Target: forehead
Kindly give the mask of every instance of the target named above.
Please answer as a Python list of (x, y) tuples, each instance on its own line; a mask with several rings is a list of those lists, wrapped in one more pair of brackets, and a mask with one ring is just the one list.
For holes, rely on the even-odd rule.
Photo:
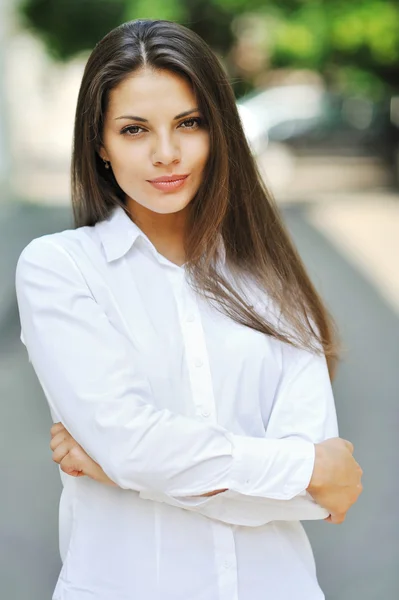
[(110, 92), (108, 110), (109, 116), (116, 117), (125, 114), (131, 114), (148, 118), (150, 114), (162, 113), (167, 115), (169, 111), (172, 116), (190, 109), (196, 107), (196, 97), (189, 82), (184, 78), (172, 72), (149, 69), (141, 69), (127, 77), (115, 88)]

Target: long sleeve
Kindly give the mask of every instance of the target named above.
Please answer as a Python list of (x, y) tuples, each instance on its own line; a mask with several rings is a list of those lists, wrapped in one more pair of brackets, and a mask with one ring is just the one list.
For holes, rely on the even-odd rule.
[(142, 492), (153, 490), (175, 497), (193, 496), (223, 488), (249, 495), (276, 498), (292, 498), (307, 487), (314, 467), (314, 446), (309, 439), (262, 439), (235, 435), (219, 426), (205, 423), (155, 407), (149, 383), (137, 367), (134, 349), (126, 338), (117, 331), (93, 296), (78, 265), (54, 234), (33, 240), (22, 252), (16, 269), (16, 288), (22, 334), (32, 365), (46, 396), (51, 410), (90, 456), (101, 465), (107, 475), (121, 487)]
[[(302, 349), (285, 346), (283, 351), (286, 374), (278, 391), (266, 430), (266, 439), (302, 439), (317, 443), (339, 435), (334, 400), (325, 357), (314, 355)], [(328, 516), (328, 512), (317, 504), (307, 492), (303, 491), (291, 499), (273, 499), (229, 491), (207, 498), (168, 498), (159, 494), (143, 494), (143, 497), (174, 504), (188, 510), (193, 510), (211, 518), (238, 525), (253, 526), (263, 525), (274, 520), (308, 520), (323, 519)]]

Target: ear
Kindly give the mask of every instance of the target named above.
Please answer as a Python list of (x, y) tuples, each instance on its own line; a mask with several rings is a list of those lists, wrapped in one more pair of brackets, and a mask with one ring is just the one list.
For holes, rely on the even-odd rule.
[(108, 155), (104, 147), (102, 146), (101, 146), (98, 151), (98, 153), (101, 159), (104, 161), (110, 162), (109, 156)]

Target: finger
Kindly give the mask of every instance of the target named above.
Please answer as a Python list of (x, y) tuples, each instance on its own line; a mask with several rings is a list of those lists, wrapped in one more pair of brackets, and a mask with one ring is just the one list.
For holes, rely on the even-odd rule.
[(53, 452), (52, 458), (54, 462), (60, 464), (64, 457), (68, 455), (70, 448), (69, 444), (66, 442), (62, 442)]
[(53, 451), (62, 443), (67, 441), (71, 439), (71, 437), (65, 429), (57, 434), (51, 439), (50, 446), (51, 450)]
[(62, 460), (60, 463), (60, 467), (62, 471), (68, 475), (76, 477), (80, 476), (84, 476), (84, 473), (76, 467), (76, 465), (73, 460), (74, 459), (71, 459), (69, 452)]
[(324, 520), (331, 523), (332, 522), (331, 519), (331, 515), (330, 515), (326, 518), (324, 518)]
[(355, 453), (354, 452), (354, 446), (350, 441), (343, 439), (345, 445), (351, 454)]
[(50, 430), (51, 436), (52, 437), (64, 429), (65, 429), (62, 423), (60, 422), (54, 423)]
[(339, 514), (331, 514), (330, 517), (330, 522), (334, 524), (339, 524), (343, 523), (346, 517), (346, 513), (341, 513)]
[(353, 499), (352, 504), (353, 504), (357, 501), (359, 497), (362, 493), (363, 491), (363, 487), (361, 483), (357, 485), (355, 491), (353, 495)]
[(77, 477), (81, 477), (86, 476), (86, 472), (81, 468), (81, 455), (75, 453), (73, 448), (62, 460), (60, 463), (60, 467), (62, 471), (71, 476)]

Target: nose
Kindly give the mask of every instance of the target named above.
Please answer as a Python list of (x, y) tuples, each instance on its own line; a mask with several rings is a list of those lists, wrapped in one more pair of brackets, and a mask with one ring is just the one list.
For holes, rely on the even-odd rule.
[(152, 159), (154, 165), (169, 165), (180, 161), (181, 153), (180, 147), (177, 140), (169, 135), (161, 135), (163, 136), (158, 136), (155, 142), (155, 147), (153, 148)]

